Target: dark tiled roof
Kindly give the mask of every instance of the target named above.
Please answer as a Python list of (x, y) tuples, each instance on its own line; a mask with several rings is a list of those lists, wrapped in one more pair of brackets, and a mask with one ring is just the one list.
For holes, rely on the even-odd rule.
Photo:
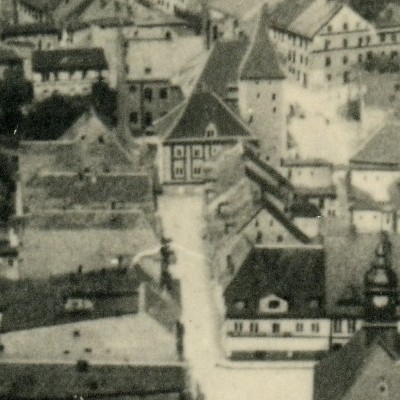
[(320, 217), (320, 212), (317, 206), (305, 200), (301, 200), (303, 201), (296, 201), (290, 205), (289, 210), (290, 214), (295, 218), (316, 218)]
[[(358, 333), (345, 347), (322, 360), (315, 370), (314, 395), (314, 400), (340, 400), (346, 398), (362, 398), (357, 395), (363, 394), (362, 399), (376, 399), (380, 397), (379, 388), (379, 378), (383, 376), (396, 386), (396, 389), (391, 384), (389, 389), (392, 394), (388, 397), (393, 399), (398, 398), (397, 394), (399, 377), (400, 372), (395, 364), (399, 357), (400, 341), (399, 336), (395, 330), (386, 329), (369, 344), (367, 332), (364, 330)], [(354, 393), (356, 396), (347, 397), (350, 390), (355, 388), (358, 380), (363, 387), (363, 393)], [(368, 381), (375, 385), (375, 390), (370, 391), (366, 390), (365, 373), (368, 373)], [(383, 352), (389, 355), (384, 360), (378, 355)], [(378, 365), (372, 361), (379, 361)]]
[[(4, 332), (68, 323), (77, 321), (117, 316), (127, 314), (135, 314), (138, 310), (138, 288), (141, 282), (150, 282), (151, 278), (145, 274), (141, 268), (137, 266), (127, 270), (120, 270), (116, 268), (110, 268), (88, 272), (81, 275), (75, 274), (63, 275), (46, 280), (10, 282), (6, 281), (0, 281), (1, 292), (0, 307), (5, 309), (0, 330)], [(74, 314), (64, 312), (64, 303), (68, 297), (86, 298), (94, 301), (95, 305), (93, 312)]]
[(39, 11), (46, 11), (44, 12), (50, 11), (56, 8), (63, 0), (19, 0), (21, 4), (22, 4), (28, 8)]
[(343, 5), (336, 1), (318, 0), (286, 0), (279, 4), (269, 18), (270, 27), (277, 29), (294, 33), (307, 38), (312, 39), (324, 25), (332, 19), (341, 9)]
[(93, 203), (114, 201), (117, 202), (140, 203), (152, 200), (152, 187), (150, 178), (148, 174), (122, 174), (84, 175), (68, 174), (58, 175), (38, 176), (28, 183), (29, 189), (35, 189), (40, 191), (44, 196), (44, 200), (49, 200), (53, 199), (62, 200), (67, 203), (86, 205)]
[(391, 28), (400, 26), (400, 5), (393, 3), (389, 3), (380, 13), (374, 22), (375, 26), (379, 29)]
[(273, 46), (269, 39), (267, 29), (267, 6), (263, 6), (261, 14), (258, 23), (258, 27), (253, 40), (250, 46), (250, 50), (241, 68), (240, 77), (243, 80), (272, 79), (284, 79), (285, 76), (280, 67), (277, 55)]
[(336, 198), (337, 194), (336, 187), (335, 185), (329, 185), (331, 186), (319, 187), (296, 187), (294, 190), (295, 193), (303, 198), (319, 197), (323, 197)]
[[(212, 92), (199, 90), (193, 93), (186, 106), (186, 107), (178, 117), (167, 136), (166, 142), (172, 141), (187, 140), (215, 141), (236, 140), (239, 138), (252, 138), (251, 133), (240, 119)], [(215, 125), (217, 133), (215, 138), (206, 138), (206, 130), (210, 123)]]
[(34, 23), (30, 24), (9, 25), (3, 28), (2, 32), (2, 36), (3, 40), (11, 37), (20, 36), (27, 36), (41, 34), (48, 34), (61, 35), (61, 30), (55, 24), (49, 23)]
[(33, 54), (33, 71), (38, 72), (62, 71), (77, 70), (103, 70), (109, 68), (104, 54), (104, 50), (99, 48), (86, 48), (84, 49), (63, 49), (43, 51), (35, 51)]
[(215, 44), (201, 77), (199, 82), (204, 82), (207, 87), (223, 99), (225, 99), (228, 93), (228, 89), (229, 85), (237, 86), (239, 79), (239, 70), (249, 45), (249, 40), (245, 37), (241, 38), (241, 39), (229, 41), (220, 41)]
[(265, 0), (248, 0), (245, 2), (242, 0), (211, 0), (209, 4), (211, 9), (215, 9), (225, 14), (234, 16), (239, 19), (245, 16), (249, 12), (261, 7), (265, 2)]
[(322, 159), (285, 159), (283, 162), (283, 166), (286, 167), (324, 167), (331, 168), (333, 167), (332, 163), (326, 160)]
[(142, 396), (163, 393), (179, 393), (185, 389), (185, 371), (183, 367), (178, 365), (145, 366), (131, 365), (88, 365), (87, 371), (80, 372), (77, 365), (59, 364), (4, 364), (0, 366), (2, 373), (0, 377), (0, 397), (11, 399), (43, 399), (94, 398), (125, 398), (137, 395)]
[(375, 211), (382, 210), (383, 204), (376, 201), (373, 198), (369, 193), (358, 188), (354, 186), (349, 185), (347, 190), (348, 198), (350, 205), (350, 210), (357, 210), (361, 211), (364, 210), (368, 210)]
[(94, 0), (71, 0), (67, 2), (62, 1), (57, 8), (53, 11), (53, 16), (56, 21), (64, 21), (71, 18), (78, 17), (83, 12), (92, 4)]
[(0, 47), (0, 62), (21, 62), (22, 60), (20, 56), (16, 53), (16, 51), (10, 48), (8, 48)]
[[(258, 303), (260, 299), (272, 294), (284, 299), (289, 303), (289, 315), (298, 316), (305, 315), (309, 317), (318, 316), (324, 313), (324, 304), (325, 278), (324, 274), (325, 264), (325, 255), (323, 249), (319, 247), (312, 247), (303, 246), (299, 247), (253, 248), (249, 255), (230, 284), (225, 291), (224, 295), (228, 308), (228, 316), (233, 316), (238, 312), (228, 307), (237, 301), (243, 300), (248, 302), (248, 308), (240, 312), (241, 316), (250, 318), (258, 315)], [(320, 302), (320, 307), (311, 308), (310, 301), (317, 298)]]
[(379, 164), (388, 166), (400, 166), (400, 149), (399, 145), (400, 139), (400, 126), (393, 125), (389, 125), (384, 127), (368, 141), (365, 146), (349, 161), (354, 164)]

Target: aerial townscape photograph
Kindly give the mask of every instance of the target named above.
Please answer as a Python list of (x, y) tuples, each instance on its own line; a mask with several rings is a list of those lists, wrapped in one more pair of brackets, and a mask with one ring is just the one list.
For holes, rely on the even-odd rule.
[(400, 0), (0, 0), (0, 400), (400, 400)]

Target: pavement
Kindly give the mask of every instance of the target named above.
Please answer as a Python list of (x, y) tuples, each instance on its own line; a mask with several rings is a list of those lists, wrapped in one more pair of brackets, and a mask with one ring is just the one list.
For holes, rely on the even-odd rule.
[(172, 244), (177, 256), (177, 263), (171, 267), (171, 273), (181, 280), (183, 312), (181, 321), (185, 327), (185, 357), (190, 369), (193, 393), (200, 392), (206, 400), (275, 400), (312, 400), (313, 374), (313, 363), (281, 362), (258, 362), (250, 363), (232, 362), (225, 359), (221, 344), (221, 329), (220, 322), (223, 316), (222, 294), (212, 276), (202, 238), (202, 230), (203, 194), (198, 190), (185, 191), (181, 188), (170, 190), (160, 198), (159, 212), (163, 222), (164, 234), (173, 240)]

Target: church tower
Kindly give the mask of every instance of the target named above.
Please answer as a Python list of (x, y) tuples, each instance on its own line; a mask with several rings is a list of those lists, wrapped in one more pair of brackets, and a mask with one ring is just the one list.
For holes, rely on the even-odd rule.
[(392, 268), (391, 244), (386, 234), (383, 233), (381, 240), (375, 252), (375, 260), (372, 264), (371, 268), (366, 273), (364, 282), (365, 288), (365, 327), (373, 337), (383, 329), (396, 328), (397, 320), (396, 310), (398, 301), (398, 280), (396, 274)]

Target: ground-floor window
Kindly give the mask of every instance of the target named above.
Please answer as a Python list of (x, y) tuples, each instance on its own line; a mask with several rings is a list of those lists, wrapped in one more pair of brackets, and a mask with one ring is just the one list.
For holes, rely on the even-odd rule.
[(172, 170), (173, 179), (183, 179), (185, 176), (185, 169), (184, 160), (182, 159), (180, 160), (174, 160), (173, 165), (173, 172)]

